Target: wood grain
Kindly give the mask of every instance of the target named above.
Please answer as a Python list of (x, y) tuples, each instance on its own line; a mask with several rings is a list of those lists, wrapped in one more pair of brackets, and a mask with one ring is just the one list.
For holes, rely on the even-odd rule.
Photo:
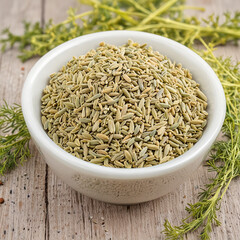
[[(0, 187), (0, 197), (5, 198), (5, 203), (0, 206), (0, 239), (21, 239), (54, 240), (58, 239), (105, 240), (154, 240), (165, 239), (162, 233), (164, 220), (167, 219), (174, 224), (179, 224), (182, 218), (187, 216), (185, 209), (186, 204), (196, 202), (199, 190), (211, 175), (205, 167), (201, 166), (195, 175), (179, 187), (176, 191), (154, 201), (130, 206), (121, 206), (108, 204), (91, 199), (73, 190), (56, 177), (46, 165), (43, 159), (32, 143), (31, 148), (34, 156), (29, 161), (1, 179), (5, 181), (4, 185)], [(66, 19), (66, 11), (69, 6), (78, 7), (76, 0), (65, 1), (49, 0), (37, 0), (33, 1), (27, 0), (0, 0), (0, 30), (8, 26), (16, 33), (23, 32), (21, 21), (25, 19), (43, 22), (50, 18), (57, 22)], [(15, 48), (0, 55), (0, 104), (5, 99), (10, 103), (16, 102), (20, 103), (20, 97), (22, 85), (27, 74), (37, 59), (30, 60), (23, 64), (17, 58), (17, 52)], [(223, 226), (214, 228), (210, 239), (223, 240), (239, 240), (240, 206), (239, 179), (235, 179), (232, 183), (222, 202), (221, 209), (218, 214)], [(189, 5), (206, 7), (206, 12), (187, 11), (187, 13), (199, 16), (206, 16), (213, 12), (220, 15), (227, 10), (235, 10), (240, 8), (239, 1), (235, 0), (188, 0)], [(217, 55), (232, 56), (237, 61), (240, 57), (240, 48), (235, 46), (220, 47)], [(196, 233), (188, 235), (186, 239), (197, 239)], [(84, 11), (85, 7), (81, 7), (79, 11)]]
[[(29, 161), (1, 179), (5, 182), (3, 186), (0, 186), (0, 196), (5, 199), (5, 203), (0, 206), (0, 239), (16, 239), (20, 240), (31, 239), (44, 239), (46, 229), (45, 224), (46, 209), (45, 204), (45, 180), (46, 166), (35, 147), (31, 144), (32, 153), (34, 157)], [(0, 56), (0, 104), (2, 104), (4, 98), (10, 104), (14, 102), (20, 103), (20, 97), (22, 86), (27, 74), (37, 59), (31, 60), (23, 64), (17, 58), (18, 53), (16, 49), (12, 49), (1, 55)], [(0, 4), (0, 18), (1, 28), (10, 27), (11, 30), (18, 34), (23, 32), (22, 21), (25, 19), (29, 21), (41, 21), (41, 0), (29, 1), (3, 0)]]

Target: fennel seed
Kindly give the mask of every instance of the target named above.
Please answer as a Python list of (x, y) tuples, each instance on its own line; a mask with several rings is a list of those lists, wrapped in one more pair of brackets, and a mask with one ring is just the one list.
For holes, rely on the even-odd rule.
[(108, 167), (132, 168), (149, 167), (166, 162), (181, 155), (193, 146), (202, 135), (203, 130), (207, 123), (207, 96), (199, 89), (199, 84), (194, 81), (190, 72), (179, 64), (172, 63), (170, 60), (146, 45), (140, 45), (129, 40), (125, 45), (118, 47), (103, 43), (95, 50), (91, 50), (84, 55), (72, 59), (56, 73), (51, 74), (49, 82), (45, 88), (41, 100), (41, 116), (43, 128), (51, 139), (66, 151), (77, 157), (89, 162)]

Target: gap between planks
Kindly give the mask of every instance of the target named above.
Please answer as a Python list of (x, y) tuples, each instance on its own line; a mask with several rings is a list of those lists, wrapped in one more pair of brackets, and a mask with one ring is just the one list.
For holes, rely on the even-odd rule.
[[(48, 191), (48, 178), (49, 168), (47, 164), (46, 163), (45, 174), (45, 240), (49, 240), (50, 235), (49, 228), (49, 208)], [(41, 0), (41, 27), (43, 28), (45, 24), (45, 9), (46, 5), (45, 4), (45, 0)]]

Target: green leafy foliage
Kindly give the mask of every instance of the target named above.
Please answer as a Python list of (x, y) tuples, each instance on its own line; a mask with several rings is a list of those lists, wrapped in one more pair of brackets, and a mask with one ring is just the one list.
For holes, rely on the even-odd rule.
[[(144, 31), (161, 35), (173, 39), (190, 47), (201, 37), (215, 44), (222, 44), (232, 40), (237, 41), (240, 37), (240, 13), (236, 12), (232, 17), (230, 13), (225, 13), (225, 21), (221, 24), (218, 16), (211, 15), (208, 19), (200, 20), (195, 17), (186, 17), (182, 10), (192, 8), (183, 4), (185, 0), (172, 0), (168, 1), (164, 0), (157, 1), (153, 0), (149, 1), (145, 0), (135, 1), (137, 0), (81, 0), (82, 3), (92, 6), (92, 10), (77, 15), (76, 10), (69, 8), (67, 19), (55, 25), (50, 19), (45, 26), (41, 27), (39, 22), (34, 24), (27, 22), (24, 23), (24, 33), (19, 36), (12, 33), (7, 29), (4, 30), (0, 43), (2, 43), (2, 50), (4, 50), (9, 46), (11, 47), (18, 43), (20, 53), (19, 57), (23, 61), (35, 56), (42, 56), (50, 50), (62, 43), (73, 38), (86, 34), (94, 32), (110, 30), (123, 30), (121, 29)], [(195, 8), (199, 10), (204, 10), (201, 8)]]
[(165, 228), (163, 232), (165, 233), (168, 239), (182, 239), (186, 233), (201, 228), (201, 239), (205, 240), (209, 239), (209, 232), (211, 232), (213, 224), (219, 225), (221, 224), (217, 218), (217, 212), (220, 207), (221, 201), (229, 186), (232, 179), (240, 175), (240, 111), (239, 107), (240, 99), (240, 80), (239, 64), (232, 64), (230, 58), (225, 59), (221, 58), (216, 58), (213, 54), (212, 49), (204, 43), (202, 39), (203, 44), (207, 47), (207, 51), (198, 52), (211, 66), (218, 76), (223, 86), (227, 102), (226, 118), (225, 119), (222, 130), (224, 134), (228, 137), (229, 141), (217, 141), (212, 147), (210, 158), (207, 162), (208, 170), (216, 173), (214, 178), (210, 179), (210, 183), (206, 184), (204, 188), (199, 194), (199, 201), (194, 204), (189, 204), (186, 209), (189, 213), (188, 217), (182, 220), (182, 224), (179, 226), (172, 226), (166, 219), (164, 226)]
[(21, 106), (17, 105), (10, 106), (6, 103), (0, 107), (0, 128), (1, 132), (0, 139), (0, 173), (3, 174), (13, 168), (20, 163), (21, 164), (29, 158), (30, 154), (29, 146), (30, 136), (21, 111)]
[(66, 20), (59, 24), (54, 25), (51, 19), (50, 19), (43, 28), (38, 21), (37, 23), (24, 22), (24, 34), (19, 36), (14, 34), (7, 29), (3, 30), (2, 35), (6, 37), (0, 38), (0, 43), (2, 43), (2, 51), (6, 50), (7, 46), (12, 47), (16, 44), (20, 44), (18, 46), (20, 53), (19, 57), (23, 62), (33, 57), (37, 56), (41, 56), (45, 54), (53, 48), (67, 41), (83, 34), (83, 30), (81, 26), (77, 22), (77, 20), (89, 14), (91, 12), (86, 12), (82, 14), (76, 15), (76, 11), (71, 8), (68, 11), (68, 17)]
[[(203, 8), (186, 6), (184, 0), (84, 0), (79, 2), (92, 6), (92, 10), (78, 15), (71, 7), (68, 12), (68, 18), (62, 22), (55, 24), (51, 20), (42, 28), (39, 23), (24, 23), (25, 30), (23, 34), (19, 36), (11, 33), (8, 28), (4, 30), (0, 43), (2, 43), (2, 51), (17, 44), (20, 52), (19, 58), (23, 61), (35, 56), (42, 56), (50, 50), (63, 42), (82, 35), (94, 32), (110, 30), (136, 30), (149, 32), (170, 38), (188, 46), (208, 62), (218, 76), (223, 86), (227, 102), (227, 112), (222, 131), (229, 140), (216, 142), (213, 146), (210, 158), (207, 162), (209, 171), (217, 173), (215, 177), (206, 184), (199, 195), (199, 201), (193, 204), (189, 204), (187, 208), (188, 216), (182, 222), (180, 226), (172, 226), (170, 222), (166, 220), (163, 231), (168, 239), (183, 239), (188, 232), (201, 228), (201, 239), (208, 239), (213, 225), (220, 225), (217, 215), (223, 197), (227, 190), (232, 179), (240, 175), (240, 112), (239, 108), (240, 98), (240, 80), (239, 65), (231, 62), (230, 58), (216, 58), (213, 53), (215, 47), (230, 42), (237, 42), (240, 38), (240, 12), (226, 13), (221, 17), (213, 15), (201, 20), (193, 16), (189, 17), (184, 14), (184, 9), (193, 9), (203, 11)], [(20, 106), (9, 107), (6, 103), (0, 110), (0, 129), (12, 133), (7, 136), (0, 136), (0, 169), (1, 173), (20, 162), (25, 161), (29, 156), (29, 150), (28, 145), (30, 137), (22, 115)], [(205, 50), (197, 50), (195, 43), (205, 46)]]

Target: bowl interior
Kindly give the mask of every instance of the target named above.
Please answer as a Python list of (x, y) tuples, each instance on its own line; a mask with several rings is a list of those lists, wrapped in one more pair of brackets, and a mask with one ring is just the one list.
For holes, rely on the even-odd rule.
[[(74, 39), (63, 44), (54, 49), (40, 59), (31, 70), (25, 83), (22, 94), (22, 106), (25, 119), (31, 134), (35, 139), (35, 141), (45, 142), (46, 146), (49, 145), (49, 148), (60, 148), (52, 142), (43, 129), (40, 119), (40, 109), (42, 92), (49, 80), (49, 75), (57, 71), (70, 60), (73, 56), (77, 57), (86, 53), (90, 50), (98, 47), (99, 43), (103, 41), (107, 43), (119, 46), (125, 44), (130, 39), (141, 44), (146, 43), (155, 50), (166, 56), (176, 63), (181, 63), (183, 67), (189, 69), (193, 75), (193, 79), (200, 84), (201, 90), (205, 93), (208, 98), (208, 123), (205, 129), (202, 137), (191, 149), (181, 156), (175, 159), (163, 164), (145, 169), (144, 171), (152, 171), (148, 169), (161, 168), (166, 171), (174, 167), (181, 166), (183, 167), (205, 148), (212, 144), (220, 130), (225, 116), (225, 99), (223, 90), (219, 80), (213, 71), (207, 63), (191, 50), (176, 42), (166, 38), (152, 34), (142, 32), (126, 31), (111, 31), (87, 35)], [(76, 158), (62, 150), (61, 154), (67, 154), (63, 157), (72, 162)], [(111, 171), (119, 171), (126, 170), (143, 171), (139, 169), (111, 169)], [(80, 163), (74, 163), (78, 165), (85, 164), (94, 165), (80, 160)], [(98, 169), (103, 167), (95, 165)]]

